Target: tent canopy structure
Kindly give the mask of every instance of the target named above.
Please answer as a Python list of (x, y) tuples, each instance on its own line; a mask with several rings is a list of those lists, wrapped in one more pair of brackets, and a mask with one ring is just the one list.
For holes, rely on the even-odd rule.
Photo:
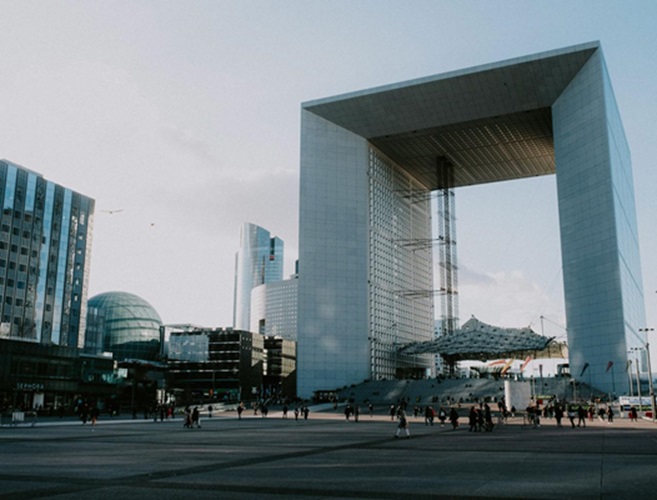
[(413, 343), (401, 347), (399, 352), (407, 355), (422, 354), (439, 354), (450, 361), (475, 360), (485, 361), (490, 359), (515, 357), (522, 358), (530, 355), (535, 358), (568, 358), (567, 347), (565, 343), (554, 342), (554, 337), (550, 338), (538, 334), (529, 328), (503, 328), (490, 325), (482, 322), (473, 316), (457, 332), (439, 337), (433, 341)]

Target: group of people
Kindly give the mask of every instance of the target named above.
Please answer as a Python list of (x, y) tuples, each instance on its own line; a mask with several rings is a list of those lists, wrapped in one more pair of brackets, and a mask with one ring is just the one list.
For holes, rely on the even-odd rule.
[(184, 418), (183, 427), (191, 429), (195, 427), (197, 428), (201, 428), (200, 421), (200, 412), (198, 407), (190, 408), (190, 406), (186, 406), (184, 410)]
[[(557, 403), (550, 404), (541, 410), (538, 406), (531, 405), (526, 408), (526, 412), (528, 423), (535, 427), (539, 427), (541, 416), (548, 419), (554, 418), (558, 427), (562, 427), (562, 420), (566, 417), (571, 424), (571, 428), (580, 427), (586, 427), (587, 420), (592, 422), (596, 415), (602, 421), (613, 422), (615, 414), (611, 405), (606, 407), (601, 406), (596, 410), (593, 405), (577, 404), (566, 404)], [(632, 410), (630, 410), (630, 419), (632, 419)]]
[(468, 416), (469, 428), (469, 432), (479, 432), (483, 431), (488, 432), (492, 432), (494, 425), (492, 417), (492, 413), (490, 407), (487, 403), (482, 403), (478, 406), (474, 404), (470, 409)]

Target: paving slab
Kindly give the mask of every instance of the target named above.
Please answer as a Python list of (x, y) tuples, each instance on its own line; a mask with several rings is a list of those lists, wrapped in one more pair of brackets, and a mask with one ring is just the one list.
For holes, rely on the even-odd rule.
[(233, 413), (202, 420), (200, 429), (184, 429), (180, 419), (172, 422), (102, 420), (94, 427), (76, 422), (39, 422), (35, 427), (0, 427), (0, 498), (105, 499), (222, 498), (257, 499), (397, 499), (405, 497), (417, 499), (459, 498), (464, 499), (527, 498), (630, 499), (657, 497), (657, 428), (652, 422), (619, 420), (611, 424), (594, 419), (585, 428), (557, 427), (553, 421), (544, 420), (540, 428), (523, 427), (520, 417), (498, 426), (491, 432), (468, 432), (466, 425), (452, 431), (451, 426), (425, 426), (420, 418), (410, 418), (411, 439), (393, 437), (397, 425), (384, 415), (361, 416), (360, 422), (346, 421), (341, 413), (311, 413), (309, 420), (282, 419), (280, 413), (272, 412), (268, 418), (250, 415), (239, 421)]

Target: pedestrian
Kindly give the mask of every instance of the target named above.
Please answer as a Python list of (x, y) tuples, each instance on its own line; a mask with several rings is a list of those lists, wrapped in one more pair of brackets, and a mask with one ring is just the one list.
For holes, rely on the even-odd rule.
[(632, 421), (637, 422), (638, 416), (638, 414), (636, 408), (633, 406), (632, 406), (629, 411), (629, 415), (630, 421)]
[(491, 410), (489, 405), (486, 403), (484, 407), (484, 428), (486, 432), (492, 432), (494, 425), (493, 423)]
[(309, 408), (306, 406), (303, 407), (303, 412), (304, 420), (308, 420), (309, 412)]
[(434, 411), (432, 407), (428, 405), (425, 408), (425, 416), (424, 414), (425, 420), (425, 425), (429, 425), (433, 426), (434, 416)]
[(243, 402), (240, 402), (237, 408), (238, 419), (241, 420), (241, 417), (245, 407), (244, 406)]
[(468, 415), (469, 421), (469, 432), (477, 432), (478, 430), (477, 425), (478, 427), (478, 419), (477, 410), (475, 406), (472, 406)]
[(352, 408), (351, 410), (351, 405), (347, 404), (344, 409), (345, 420), (348, 422), (350, 419)]
[(389, 410), (389, 414), (391, 418), (392, 421), (393, 419), (394, 421), (396, 412), (395, 408), (395, 405), (391, 405)]
[(446, 412), (445, 411), (441, 406), (438, 413), (438, 417), (442, 426), (444, 426), (447, 416)]
[(191, 409), (188, 405), (184, 410), (184, 421), (183, 426), (186, 428), (192, 428), (192, 413)]
[(458, 413), (455, 408), (451, 407), (450, 414), (449, 418), (454, 430), (458, 429), (458, 421), (459, 417)]
[(298, 421), (299, 414), (300, 412), (299, 407), (295, 407), (294, 412), (295, 421)]
[(286, 405), (284, 405), (282, 409), (282, 417), (283, 419), (287, 419), (288, 417), (288, 406)]
[(578, 420), (577, 427), (586, 427), (586, 420), (587, 412), (585, 408), (581, 405), (580, 404), (577, 408), (577, 412)]
[(194, 408), (191, 414), (191, 426), (192, 428), (195, 424), (197, 428), (201, 428), (200, 423), (200, 413), (198, 407), (194, 407)]
[(368, 406), (369, 413), (371, 418), (373, 417), (374, 409), (374, 407), (372, 403), (369, 403)]
[(95, 426), (99, 415), (99, 410), (98, 405), (94, 404), (91, 409), (91, 422), (92, 426)]
[(608, 423), (613, 423), (614, 412), (610, 404), (607, 411)]
[(209, 405), (207, 409), (208, 413), (208, 417), (211, 418), (213, 417), (213, 409), (212, 405)]
[(354, 421), (356, 422), (360, 421), (359, 420), (360, 409), (358, 404), (355, 404), (353, 411), (354, 413)]
[(399, 438), (400, 432), (401, 434), (402, 428), (405, 432), (407, 438), (410, 438), (410, 433), (408, 427), (408, 423), (405, 412), (401, 409), (398, 413), (398, 418), (399, 420), (396, 433), (394, 438)]
[(554, 409), (554, 414), (557, 425), (558, 428), (562, 427), (562, 423), (561, 423), (564, 413), (562, 408), (561, 405), (557, 404)]
[(572, 406), (568, 406), (567, 412), (568, 418), (571, 423), (571, 427), (574, 428), (575, 428), (575, 421), (574, 423), (575, 415), (575, 411), (573, 407)]

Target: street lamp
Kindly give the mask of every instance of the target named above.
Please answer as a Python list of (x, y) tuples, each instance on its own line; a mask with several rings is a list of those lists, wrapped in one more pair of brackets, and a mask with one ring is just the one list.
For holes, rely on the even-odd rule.
[(650, 354), (648, 337), (648, 333), (655, 330), (652, 328), (639, 328), (639, 332), (644, 332), (646, 335), (646, 341), (645, 345), (647, 358), (649, 381), (649, 388), (651, 403), (651, 408), (652, 416), (651, 418), (653, 422), (656, 420), (656, 405), (652, 374)]
[(640, 354), (637, 352), (641, 350), (638, 348), (631, 348), (629, 352), (636, 353), (636, 359), (634, 360), (636, 365), (637, 387), (638, 398), (639, 402), (639, 407), (638, 411), (641, 412), (642, 408), (641, 380), (640, 377)]

